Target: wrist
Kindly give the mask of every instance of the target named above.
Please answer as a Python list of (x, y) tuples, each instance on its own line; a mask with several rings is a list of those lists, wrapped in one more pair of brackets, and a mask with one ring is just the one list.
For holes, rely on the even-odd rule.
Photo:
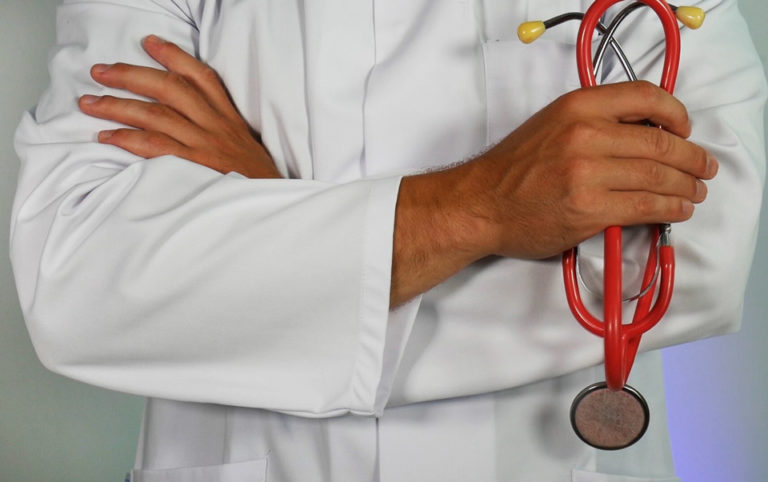
[(433, 287), (461, 270), (471, 263), (493, 252), (489, 247), (493, 245), (490, 226), (478, 202), (485, 194), (481, 191), (474, 191), (465, 176), (468, 170), (461, 165), (453, 168), (407, 177), (402, 180), (398, 200), (395, 221), (391, 292), (391, 306), (395, 306)]
[(495, 225), (490, 215), (489, 202), (490, 194), (485, 187), (491, 184), (482, 183), (482, 169), (472, 160), (467, 163), (446, 169), (404, 178), (405, 198), (400, 200), (410, 204), (411, 209), (422, 212), (420, 218), (427, 221), (424, 227), (434, 234), (433, 241), (439, 251), (450, 252), (468, 264), (493, 253), (496, 245)]
[(494, 199), (494, 183), (493, 174), (487, 167), (487, 165), (478, 158), (450, 169), (448, 175), (452, 178), (448, 181), (452, 194), (451, 199), (446, 201), (450, 204), (450, 211), (455, 222), (465, 228), (457, 231), (457, 243), (469, 252), (474, 253), (477, 259), (499, 253), (500, 236), (495, 209), (498, 203)]

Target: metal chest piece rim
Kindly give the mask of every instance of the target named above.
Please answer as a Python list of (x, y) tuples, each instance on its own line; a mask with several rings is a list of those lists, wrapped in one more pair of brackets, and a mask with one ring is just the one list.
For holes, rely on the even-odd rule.
[(647, 430), (650, 419), (650, 413), (648, 405), (643, 396), (633, 387), (626, 385), (620, 390), (610, 390), (606, 382), (598, 382), (587, 387), (576, 396), (571, 406), (570, 417), (572, 427), (577, 436), (588, 445), (601, 450), (619, 450), (629, 447), (641, 439)]

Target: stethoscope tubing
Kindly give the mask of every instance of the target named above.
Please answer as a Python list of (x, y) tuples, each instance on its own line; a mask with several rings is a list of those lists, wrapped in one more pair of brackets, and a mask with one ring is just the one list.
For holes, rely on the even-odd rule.
[[(658, 226), (653, 227), (652, 240), (642, 286), (649, 287), (638, 299), (632, 324), (622, 325), (622, 234), (620, 225), (606, 228), (604, 235), (604, 277), (603, 322), (592, 316), (584, 305), (579, 292), (576, 265), (577, 247), (563, 253), (563, 269), (567, 298), (574, 317), (591, 333), (604, 337), (605, 353), (606, 383), (611, 390), (619, 390), (624, 387), (633, 363), (642, 334), (657, 324), (669, 307), (674, 283), (674, 250), (666, 241), (659, 247), (657, 260), (657, 245), (661, 234)], [(603, 14), (613, 5), (623, 0), (596, 0), (583, 16), (577, 39), (577, 61), (579, 76), (582, 87), (592, 87), (597, 85), (592, 55), (592, 38)], [(673, 94), (680, 60), (680, 34), (675, 14), (665, 0), (637, 0), (653, 9), (663, 24), (666, 42), (666, 52), (660, 87)], [(608, 28), (609, 32), (600, 48), (602, 52), (619, 22), (619, 18)], [(661, 274), (659, 279), (654, 278), (658, 261)], [(659, 286), (655, 304), (651, 307), (658, 280)]]

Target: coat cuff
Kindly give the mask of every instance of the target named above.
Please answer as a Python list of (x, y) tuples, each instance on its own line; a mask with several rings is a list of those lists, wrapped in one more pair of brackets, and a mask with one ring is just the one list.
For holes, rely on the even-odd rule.
[(362, 277), (360, 303), (360, 343), (350, 388), (350, 412), (361, 415), (380, 415), (388, 401), (394, 379), (420, 303), (419, 297), (394, 310), (389, 310), (395, 215), (395, 209), (401, 178), (396, 178), (396, 182), (378, 182), (371, 185), (365, 233), (364, 264)]

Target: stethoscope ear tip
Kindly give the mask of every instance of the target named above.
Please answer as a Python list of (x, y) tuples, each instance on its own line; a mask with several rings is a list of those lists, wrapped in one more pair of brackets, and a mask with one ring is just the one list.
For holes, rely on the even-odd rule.
[(681, 6), (675, 10), (676, 16), (680, 22), (690, 29), (697, 29), (702, 26), (706, 15), (703, 9), (697, 7)]
[(540, 37), (546, 29), (545, 23), (542, 21), (528, 21), (520, 24), (517, 31), (519, 39), (524, 43), (527, 44), (531, 43)]

